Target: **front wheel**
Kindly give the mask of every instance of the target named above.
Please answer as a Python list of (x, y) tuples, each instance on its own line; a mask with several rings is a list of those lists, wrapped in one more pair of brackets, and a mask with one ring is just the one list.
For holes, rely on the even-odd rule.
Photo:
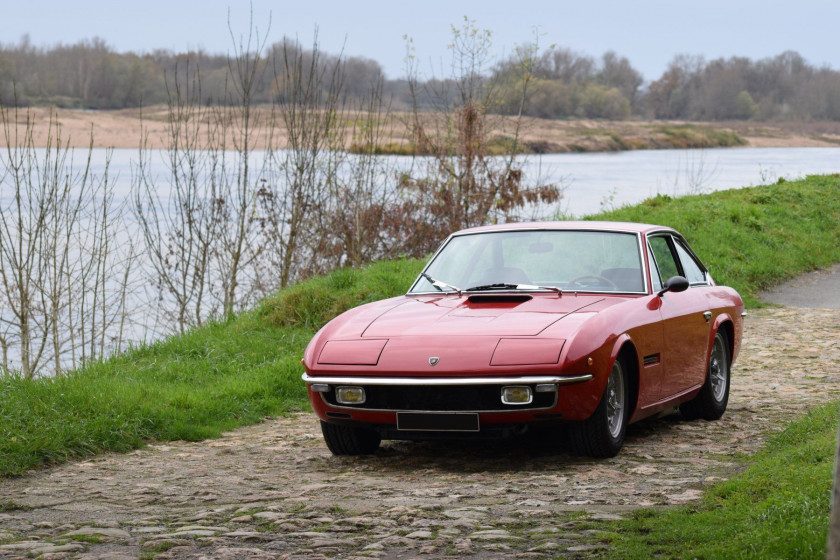
[(600, 458), (612, 457), (618, 454), (623, 444), (626, 431), (628, 416), (628, 385), (623, 366), (620, 360), (616, 359), (611, 370), (604, 393), (598, 406), (590, 418), (584, 421), (573, 424), (569, 429), (570, 442), (573, 449), (577, 454)]
[(381, 442), (379, 434), (372, 429), (366, 428), (334, 424), (321, 421), (321, 428), (326, 445), (334, 455), (362, 455), (375, 453)]
[(703, 418), (710, 421), (719, 419), (727, 409), (730, 381), (730, 369), (728, 345), (726, 335), (717, 331), (710, 355), (707, 375), (703, 386), (698, 394), (694, 399), (680, 405), (680, 411), (683, 417), (687, 419)]

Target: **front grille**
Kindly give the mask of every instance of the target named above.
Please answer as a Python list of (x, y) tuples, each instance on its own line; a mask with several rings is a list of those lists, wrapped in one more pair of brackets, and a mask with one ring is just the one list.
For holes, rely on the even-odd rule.
[(401, 386), (365, 385), (366, 401), (363, 405), (348, 405), (338, 404), (335, 398), (335, 387), (331, 387), (330, 391), (322, 394), (327, 403), (334, 406), (363, 409), (378, 410), (461, 411), (506, 411), (543, 409), (552, 407), (555, 403), (556, 392), (544, 393), (536, 393), (532, 384), (533, 402), (527, 405), (506, 405), (501, 402), (501, 385), (445, 386)]

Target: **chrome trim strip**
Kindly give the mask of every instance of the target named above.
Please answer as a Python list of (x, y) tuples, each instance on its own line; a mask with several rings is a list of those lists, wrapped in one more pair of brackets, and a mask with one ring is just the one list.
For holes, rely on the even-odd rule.
[(649, 276), (648, 271), (645, 265), (646, 259), (646, 251), (647, 247), (646, 242), (646, 237), (641, 233), (636, 233), (639, 262), (643, 279), (643, 292), (633, 292), (636, 293), (641, 293), (646, 295), (651, 293), (651, 286), (649, 282)]
[(592, 380), (593, 374), (585, 374), (573, 376), (538, 376), (504, 377), (449, 378), (426, 378), (418, 377), (414, 378), (402, 377), (345, 377), (311, 376), (305, 373), (301, 376), (303, 381), (309, 384), (314, 383), (362, 385), (421, 386), (491, 385), (498, 384), (556, 384), (560, 385), (581, 383)]

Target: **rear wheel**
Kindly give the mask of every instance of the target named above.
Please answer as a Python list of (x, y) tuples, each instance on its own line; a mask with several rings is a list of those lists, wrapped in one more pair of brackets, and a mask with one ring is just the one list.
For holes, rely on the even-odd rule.
[(381, 442), (379, 434), (374, 429), (334, 424), (320, 421), (321, 427), (326, 445), (334, 455), (355, 455), (372, 454), (377, 450)]
[(593, 414), (587, 420), (573, 424), (569, 429), (570, 442), (573, 449), (578, 454), (601, 458), (612, 457), (618, 454), (623, 444), (626, 431), (628, 416), (628, 386), (625, 370), (620, 360), (616, 359), (611, 370), (601, 401)]
[(705, 383), (696, 397), (680, 406), (680, 411), (683, 417), (687, 419), (703, 418), (710, 421), (719, 419), (727, 409), (730, 380), (730, 369), (728, 343), (726, 336), (720, 331), (716, 333), (709, 359), (709, 365)]

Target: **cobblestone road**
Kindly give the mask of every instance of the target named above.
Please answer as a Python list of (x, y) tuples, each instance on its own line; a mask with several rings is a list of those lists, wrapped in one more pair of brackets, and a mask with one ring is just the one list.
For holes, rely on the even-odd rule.
[(814, 405), (840, 394), (840, 325), (835, 310), (781, 308), (755, 311), (747, 318), (742, 354), (733, 371), (729, 410), (719, 422), (683, 421), (676, 415), (631, 425), (624, 450), (616, 458), (597, 461), (570, 456), (560, 446), (536, 439), (490, 444), (386, 442), (374, 457), (335, 458), (324, 447), (316, 421), (310, 413), (269, 420), (207, 442), (154, 444), (129, 454), (108, 454), (0, 481), (0, 557), (78, 558), (90, 560), (100, 558), (446, 558), (538, 558), (591, 555), (599, 546), (590, 520), (614, 519), (635, 508), (686, 503), (698, 499), (704, 489), (742, 469), (735, 457), (759, 450), (770, 433)]

